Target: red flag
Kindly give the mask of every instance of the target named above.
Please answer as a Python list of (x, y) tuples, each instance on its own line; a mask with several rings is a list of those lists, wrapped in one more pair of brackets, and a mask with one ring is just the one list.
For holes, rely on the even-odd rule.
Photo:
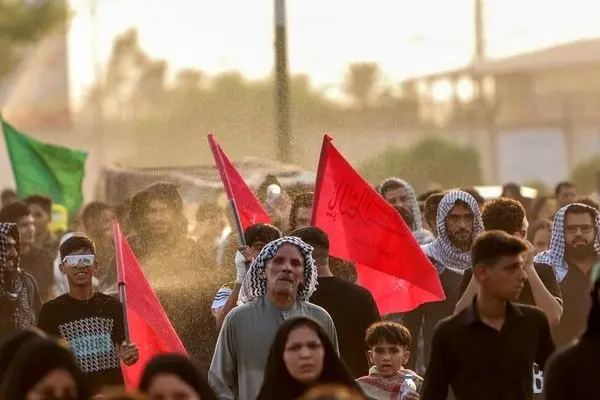
[(330, 236), (330, 255), (356, 263), (361, 285), (370, 290), (377, 302), (381, 314), (409, 311), (423, 303), (444, 300), (445, 296), (436, 270), (422, 250), (398, 212), (390, 205), (358, 174), (333, 145), (329, 136), (325, 135), (318, 169), (313, 209), (312, 224), (321, 228)]
[(229, 200), (234, 200), (239, 214), (241, 223), (244, 230), (252, 225), (260, 223), (271, 223), (271, 218), (263, 208), (260, 202), (254, 195), (241, 176), (230, 161), (216, 140), (213, 134), (208, 134), (208, 139), (216, 166), (219, 171), (220, 176)]
[(137, 363), (131, 366), (122, 365), (122, 371), (126, 387), (137, 387), (145, 365), (156, 355), (166, 353), (176, 353), (187, 354), (185, 349), (154, 292), (147, 280), (126, 239), (122, 233), (116, 220), (113, 224), (118, 279), (118, 283), (125, 283), (127, 289), (126, 304), (127, 319), (125, 323), (129, 330), (130, 342), (137, 344), (139, 351), (139, 359)]

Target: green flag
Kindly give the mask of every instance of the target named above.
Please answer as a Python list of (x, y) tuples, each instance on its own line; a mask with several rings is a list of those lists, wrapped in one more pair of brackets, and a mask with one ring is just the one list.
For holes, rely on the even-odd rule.
[(42, 194), (51, 198), (53, 202), (60, 204), (67, 208), (70, 216), (75, 216), (83, 202), (82, 184), (85, 173), (85, 164), (88, 153), (59, 146), (42, 143), (20, 132), (13, 127), (0, 117), (6, 144), (12, 167), (18, 195), (22, 198), (32, 194)]

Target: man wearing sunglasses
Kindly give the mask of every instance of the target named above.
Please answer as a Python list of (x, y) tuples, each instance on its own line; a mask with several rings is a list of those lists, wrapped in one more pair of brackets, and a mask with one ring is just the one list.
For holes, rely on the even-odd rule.
[(120, 361), (127, 365), (131, 365), (138, 361), (139, 355), (137, 345), (125, 342), (123, 313), (120, 304), (115, 298), (93, 290), (92, 278), (97, 268), (95, 248), (91, 240), (84, 236), (78, 234), (63, 242), (59, 249), (61, 261), (60, 270), (67, 278), (69, 289), (67, 293), (43, 305), (39, 318), (38, 326), (47, 333), (61, 337), (68, 343), (78, 362), (81, 369), (88, 377), (94, 392), (99, 392), (105, 386), (124, 385), (120, 366)]

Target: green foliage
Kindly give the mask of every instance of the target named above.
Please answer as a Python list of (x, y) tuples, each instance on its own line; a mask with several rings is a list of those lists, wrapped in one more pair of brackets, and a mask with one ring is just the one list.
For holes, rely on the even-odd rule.
[(34, 3), (23, 0), (0, 1), (0, 82), (13, 71), (20, 59), (20, 54), (25, 46), (38, 41), (54, 27), (64, 24), (67, 16), (64, 0), (52, 0), (38, 1)]
[(479, 154), (473, 148), (466, 146), (459, 146), (450, 142), (436, 138), (428, 138), (421, 141), (414, 146), (406, 149), (397, 148), (391, 148), (366, 161), (361, 168), (362, 173), (372, 184), (377, 184), (386, 178), (393, 176), (403, 179), (411, 183), (417, 191), (423, 191), (432, 182), (443, 182), (445, 187), (461, 187), (479, 185), (482, 181)]
[(346, 94), (353, 100), (355, 105), (361, 108), (365, 108), (373, 103), (374, 97), (376, 96), (377, 86), (381, 79), (382, 74), (378, 64), (369, 62), (365, 62), (359, 63), (350, 64), (348, 70), (344, 86)]
[(569, 179), (574, 182), (580, 193), (590, 193), (596, 190), (597, 173), (600, 172), (600, 156), (596, 156), (577, 165), (572, 171)]

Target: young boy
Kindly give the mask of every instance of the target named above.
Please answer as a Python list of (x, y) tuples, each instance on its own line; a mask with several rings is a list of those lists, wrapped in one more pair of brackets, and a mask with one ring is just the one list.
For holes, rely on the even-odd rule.
[(82, 371), (88, 379), (93, 391), (97, 393), (105, 386), (124, 385), (120, 367), (120, 361), (127, 365), (132, 365), (140, 358), (136, 344), (125, 343), (123, 314), (119, 301), (112, 297), (93, 290), (92, 279), (97, 267), (95, 259), (95, 247), (91, 240), (81, 235), (75, 235), (62, 243), (59, 249), (61, 262), (60, 271), (67, 277), (69, 292), (43, 305), (39, 317), (38, 327), (47, 333), (63, 338), (68, 344), (75, 356)]
[[(404, 369), (404, 365), (408, 362), (410, 355), (409, 349), (411, 338), (409, 330), (400, 324), (390, 321), (381, 321), (373, 324), (367, 330), (365, 339), (369, 360), (372, 365), (369, 371), (369, 375), (356, 379), (359, 385), (369, 400), (387, 400), (400, 399), (400, 389), (406, 375), (410, 375), (417, 386), (417, 391), (419, 390), (423, 379), (411, 370)], [(406, 399), (411, 400), (417, 400), (421, 397), (416, 393), (410, 393)]]

